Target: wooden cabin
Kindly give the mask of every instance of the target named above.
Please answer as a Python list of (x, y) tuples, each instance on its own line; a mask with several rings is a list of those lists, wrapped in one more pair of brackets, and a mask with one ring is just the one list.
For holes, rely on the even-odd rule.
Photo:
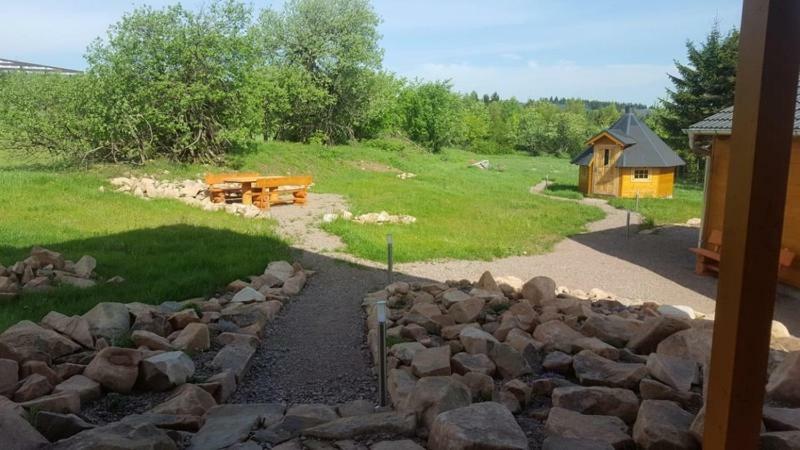
[[(704, 211), (700, 236), (700, 247), (711, 248), (710, 235), (716, 231), (721, 232), (723, 228), (726, 186), (728, 182), (728, 165), (737, 161), (732, 158), (730, 148), (733, 108), (729, 107), (687, 128), (691, 148), (706, 155), (705, 189), (704, 196)], [(800, 255), (800, 106), (795, 110), (794, 134), (792, 141), (792, 152), (789, 173), (788, 189), (785, 207), (782, 246), (796, 255)], [(795, 287), (800, 287), (800, 257), (795, 257), (790, 266), (781, 268), (779, 275), (780, 281)], [(724, 249), (724, 235), (721, 244)], [(797, 100), (800, 105), (800, 94)]]
[(589, 146), (571, 162), (579, 167), (579, 190), (585, 195), (597, 195), (630, 198), (637, 197), (651, 197), (670, 198), (673, 194), (676, 167), (684, 165), (684, 161), (646, 125), (629, 110), (610, 127), (589, 139), (586, 144)]

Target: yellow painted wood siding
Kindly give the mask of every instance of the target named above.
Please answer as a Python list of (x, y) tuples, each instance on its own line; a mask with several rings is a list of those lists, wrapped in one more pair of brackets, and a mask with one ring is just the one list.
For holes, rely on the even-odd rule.
[(621, 196), (627, 198), (635, 198), (638, 191), (640, 198), (651, 197), (656, 197), (663, 198), (672, 196), (674, 183), (674, 168), (641, 168), (649, 171), (649, 180), (634, 180), (634, 168), (623, 168), (621, 171)]
[[(791, 249), (797, 256), (792, 267), (783, 271), (781, 275), (781, 280), (793, 286), (800, 287), (800, 138), (794, 137), (789, 172), (789, 184), (785, 209), (782, 246)], [(705, 242), (712, 230), (723, 230), (725, 198), (725, 187), (728, 181), (728, 166), (730, 159), (730, 136), (715, 136), (712, 146), (711, 166), (704, 220), (704, 232), (703, 241)]]
[(579, 171), (579, 191), (585, 195), (589, 195), (589, 190), (588, 192), (589, 184), (589, 170), (588, 166), (580, 166)]
[[(620, 183), (619, 170), (616, 166), (617, 161), (622, 154), (622, 147), (607, 137), (600, 137), (593, 143), (594, 155), (591, 164), (592, 171), (591, 176), (591, 182), (592, 194), (603, 195), (618, 196), (620, 192)], [(609, 163), (605, 166), (604, 161), (605, 150), (609, 150)]]

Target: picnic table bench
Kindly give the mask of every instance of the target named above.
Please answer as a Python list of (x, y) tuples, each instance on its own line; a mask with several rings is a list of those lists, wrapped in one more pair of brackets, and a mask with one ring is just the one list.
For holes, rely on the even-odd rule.
[[(690, 248), (689, 250), (696, 255), (696, 259), (695, 272), (701, 275), (705, 275), (715, 273), (719, 273), (720, 256), (722, 244), (722, 232), (718, 230), (712, 230), (706, 242), (710, 248)], [(782, 248), (779, 257), (779, 271), (792, 265), (796, 256), (794, 252), (787, 248)]]
[[(239, 201), (246, 205), (253, 204), (262, 209), (269, 209), (270, 205), (289, 203), (302, 205), (306, 204), (308, 187), (312, 184), (313, 180), (311, 176), (266, 176), (253, 172), (244, 172), (240, 173), (228, 173), (206, 174), (205, 179), (212, 202), (217, 203), (232, 201)], [(287, 198), (288, 194), (292, 195)]]

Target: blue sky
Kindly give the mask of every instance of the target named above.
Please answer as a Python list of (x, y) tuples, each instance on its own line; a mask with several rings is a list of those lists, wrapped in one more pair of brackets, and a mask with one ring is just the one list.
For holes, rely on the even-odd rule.
[[(552, 96), (633, 101), (651, 104), (662, 95), (669, 84), (666, 74), (674, 72), (673, 58), (684, 59), (686, 39), (702, 40), (716, 18), (724, 31), (740, 24), (741, 0), (681, 0), (659, 1), (625, 0), (600, 1), (586, 0), (375, 0), (373, 5), (383, 20), (381, 27), (385, 69), (409, 78), (450, 79), (459, 91), (497, 92), (502, 96), (522, 99)], [(143, 3), (158, 6), (175, 2), (168, 0), (26, 0), (3, 0), (0, 4), (0, 57), (80, 69), (86, 66), (82, 56), (88, 43), (97, 36), (103, 36), (109, 25), (117, 21), (123, 12)], [(200, 7), (207, 1), (188, 0), (181, 3), (191, 7)], [(252, 1), (255, 8), (281, 2)]]

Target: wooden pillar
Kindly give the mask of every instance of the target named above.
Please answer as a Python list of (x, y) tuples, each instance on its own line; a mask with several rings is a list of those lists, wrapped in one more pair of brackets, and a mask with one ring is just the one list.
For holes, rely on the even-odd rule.
[(704, 450), (758, 449), (771, 326), (775, 301), (779, 253), (783, 223), (800, 56), (800, 0), (744, 0), (735, 96), (729, 175), (726, 191), (723, 249), (718, 291), (704, 435)]

